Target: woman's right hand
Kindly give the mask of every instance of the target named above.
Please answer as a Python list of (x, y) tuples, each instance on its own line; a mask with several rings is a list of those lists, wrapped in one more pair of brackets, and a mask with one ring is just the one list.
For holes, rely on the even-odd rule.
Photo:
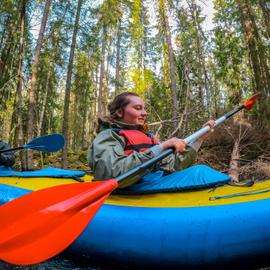
[(172, 138), (171, 138), (161, 143), (160, 146), (162, 151), (167, 149), (170, 148), (174, 148), (176, 153), (183, 152), (185, 150), (186, 144), (184, 141), (184, 140), (174, 137)]

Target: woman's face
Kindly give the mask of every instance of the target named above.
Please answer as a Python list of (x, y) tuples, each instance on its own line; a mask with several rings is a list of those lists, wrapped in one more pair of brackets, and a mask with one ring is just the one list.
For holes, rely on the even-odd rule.
[(143, 101), (140, 97), (134, 96), (128, 96), (129, 101), (130, 101), (128, 105), (122, 110), (118, 112), (119, 120), (124, 123), (128, 124), (137, 125), (144, 125), (147, 114), (147, 112), (145, 110), (145, 106)]

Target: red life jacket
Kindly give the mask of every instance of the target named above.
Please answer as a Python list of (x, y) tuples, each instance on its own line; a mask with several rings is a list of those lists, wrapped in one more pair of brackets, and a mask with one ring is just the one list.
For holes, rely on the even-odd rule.
[(120, 130), (119, 129), (118, 134), (124, 137), (125, 137), (126, 142), (126, 146), (124, 150), (125, 154), (129, 155), (135, 151), (140, 152), (142, 152), (155, 145), (159, 144), (158, 138), (153, 134), (151, 133), (145, 133), (141, 131), (137, 130)]

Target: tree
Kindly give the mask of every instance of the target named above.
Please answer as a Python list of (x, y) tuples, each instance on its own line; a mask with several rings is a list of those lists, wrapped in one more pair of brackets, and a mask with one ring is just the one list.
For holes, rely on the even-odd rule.
[(9, 1), (2, 1), (0, 7), (0, 91), (1, 95), (0, 104), (0, 123), (1, 129), (0, 134), (1, 138), (12, 141), (12, 137), (9, 132), (12, 128), (12, 135), (14, 135), (14, 130), (12, 124), (12, 114), (12, 105), (16, 104), (15, 96), (16, 90), (16, 86), (18, 73), (18, 69), (17, 60), (19, 51), (16, 44), (19, 44), (20, 34), (20, 26), (21, 2), (14, 4)]
[[(259, 34), (258, 28), (254, 17), (254, 13), (251, 6), (245, 1), (241, 0), (237, 0), (238, 7), (240, 12), (242, 25), (243, 30), (245, 39), (249, 50), (251, 61), (254, 76), (255, 86), (255, 92), (260, 91), (264, 93), (266, 100), (269, 93), (270, 85), (270, 74), (269, 67), (267, 61), (267, 56), (264, 45)], [(270, 112), (268, 102), (264, 102), (261, 107), (260, 112), (264, 116), (264, 120), (269, 119)]]
[[(116, 51), (116, 59), (115, 76), (115, 95), (118, 95), (120, 92), (119, 85), (120, 87), (120, 69), (121, 67), (120, 62), (121, 38), (122, 34), (121, 32), (121, 28), (122, 22), (121, 24), (121, 19), (120, 17), (117, 21), (117, 34)], [(120, 6), (121, 8), (121, 4), (120, 2)]]
[(104, 81), (105, 83), (105, 56), (107, 40), (107, 26), (104, 24), (102, 28), (102, 42), (101, 46), (100, 63), (100, 69), (99, 88), (98, 108), (98, 117), (100, 117), (106, 113), (107, 96), (107, 92), (104, 86), (105, 86)]
[[(24, 142), (23, 137), (23, 113), (22, 109), (23, 99), (22, 93), (23, 83), (23, 78), (22, 67), (23, 59), (24, 39), (25, 18), (25, 13), (27, 0), (22, 0), (21, 4), (20, 25), (20, 33), (19, 54), (18, 71), (17, 92), (17, 98), (18, 118), (18, 123), (17, 121), (18, 129), (18, 144), (19, 146), (23, 145)], [(27, 166), (26, 162), (25, 157), (22, 152), (20, 152), (21, 166), (22, 170), (25, 170)]]
[(167, 0), (158, 0), (158, 8), (162, 26), (162, 31), (165, 38), (166, 44), (166, 50), (169, 64), (170, 82), (171, 93), (173, 116), (173, 124), (174, 128), (177, 128), (178, 124), (177, 122), (178, 110), (177, 87), (176, 84), (177, 81), (176, 76), (176, 69), (175, 65), (174, 54), (172, 46), (171, 30), (170, 29), (168, 17), (167, 12)]
[[(209, 81), (206, 68), (204, 48), (202, 44), (204, 39), (204, 35), (201, 28), (201, 19), (199, 16), (199, 8), (195, 2), (195, 0), (192, 0), (190, 5), (191, 15), (192, 18), (195, 35), (195, 40), (196, 46), (195, 44), (197, 54), (198, 62), (199, 84), (198, 86), (200, 90), (199, 92), (200, 94), (200, 98), (203, 106), (205, 102), (207, 112), (208, 110), (208, 119), (210, 116), (210, 98)], [(203, 101), (206, 100), (206, 102)]]
[[(39, 33), (37, 43), (35, 49), (34, 56), (34, 60), (32, 65), (32, 69), (31, 84), (28, 94), (28, 110), (27, 133), (27, 137), (28, 141), (32, 140), (34, 136), (36, 124), (36, 111), (37, 89), (37, 79), (38, 71), (39, 57), (43, 41), (46, 26), (49, 13), (50, 10), (51, 0), (46, 0), (45, 5), (44, 11), (42, 19)], [(33, 155), (32, 151), (28, 151), (27, 154), (27, 169), (32, 171), (33, 167)]]
[(267, 1), (263, 0), (259, 0), (259, 4), (262, 10), (263, 16), (265, 23), (266, 29), (268, 36), (269, 39), (270, 37), (270, 9), (269, 4), (267, 7)]
[(67, 151), (69, 143), (69, 109), (70, 101), (71, 83), (73, 67), (73, 63), (75, 48), (77, 35), (79, 28), (79, 24), (81, 9), (83, 1), (84, 0), (78, 0), (75, 20), (72, 38), (71, 48), (70, 51), (68, 67), (65, 93), (64, 112), (63, 117), (62, 132), (63, 136), (64, 134), (65, 140), (66, 142), (62, 152), (62, 167), (65, 168), (67, 167)]

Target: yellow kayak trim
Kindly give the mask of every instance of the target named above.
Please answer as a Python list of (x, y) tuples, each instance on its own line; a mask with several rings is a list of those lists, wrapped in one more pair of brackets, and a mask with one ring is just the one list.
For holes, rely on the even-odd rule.
[[(173, 193), (159, 193), (144, 195), (112, 195), (106, 200), (106, 204), (122, 206), (147, 207), (161, 208), (176, 207), (187, 207), (210, 206), (239, 203), (255, 201), (256, 200), (261, 200), (270, 198), (270, 180), (266, 181), (261, 181), (257, 182), (251, 187), (224, 186), (213, 189)], [(5, 184), (31, 190), (37, 190), (53, 186), (77, 182), (73, 179), (57, 178), (47, 178), (43, 177), (33, 178), (7, 177), (0, 177), (0, 184)], [(210, 198), (218, 196), (227, 196), (233, 194), (239, 195), (228, 198), (222, 198), (215, 200), (210, 200)], [(90, 175), (82, 177), (85, 181), (90, 182), (93, 178)], [(242, 196), (242, 194), (247, 192), (248, 196)], [(260, 194), (250, 194), (248, 193), (258, 192)]]

